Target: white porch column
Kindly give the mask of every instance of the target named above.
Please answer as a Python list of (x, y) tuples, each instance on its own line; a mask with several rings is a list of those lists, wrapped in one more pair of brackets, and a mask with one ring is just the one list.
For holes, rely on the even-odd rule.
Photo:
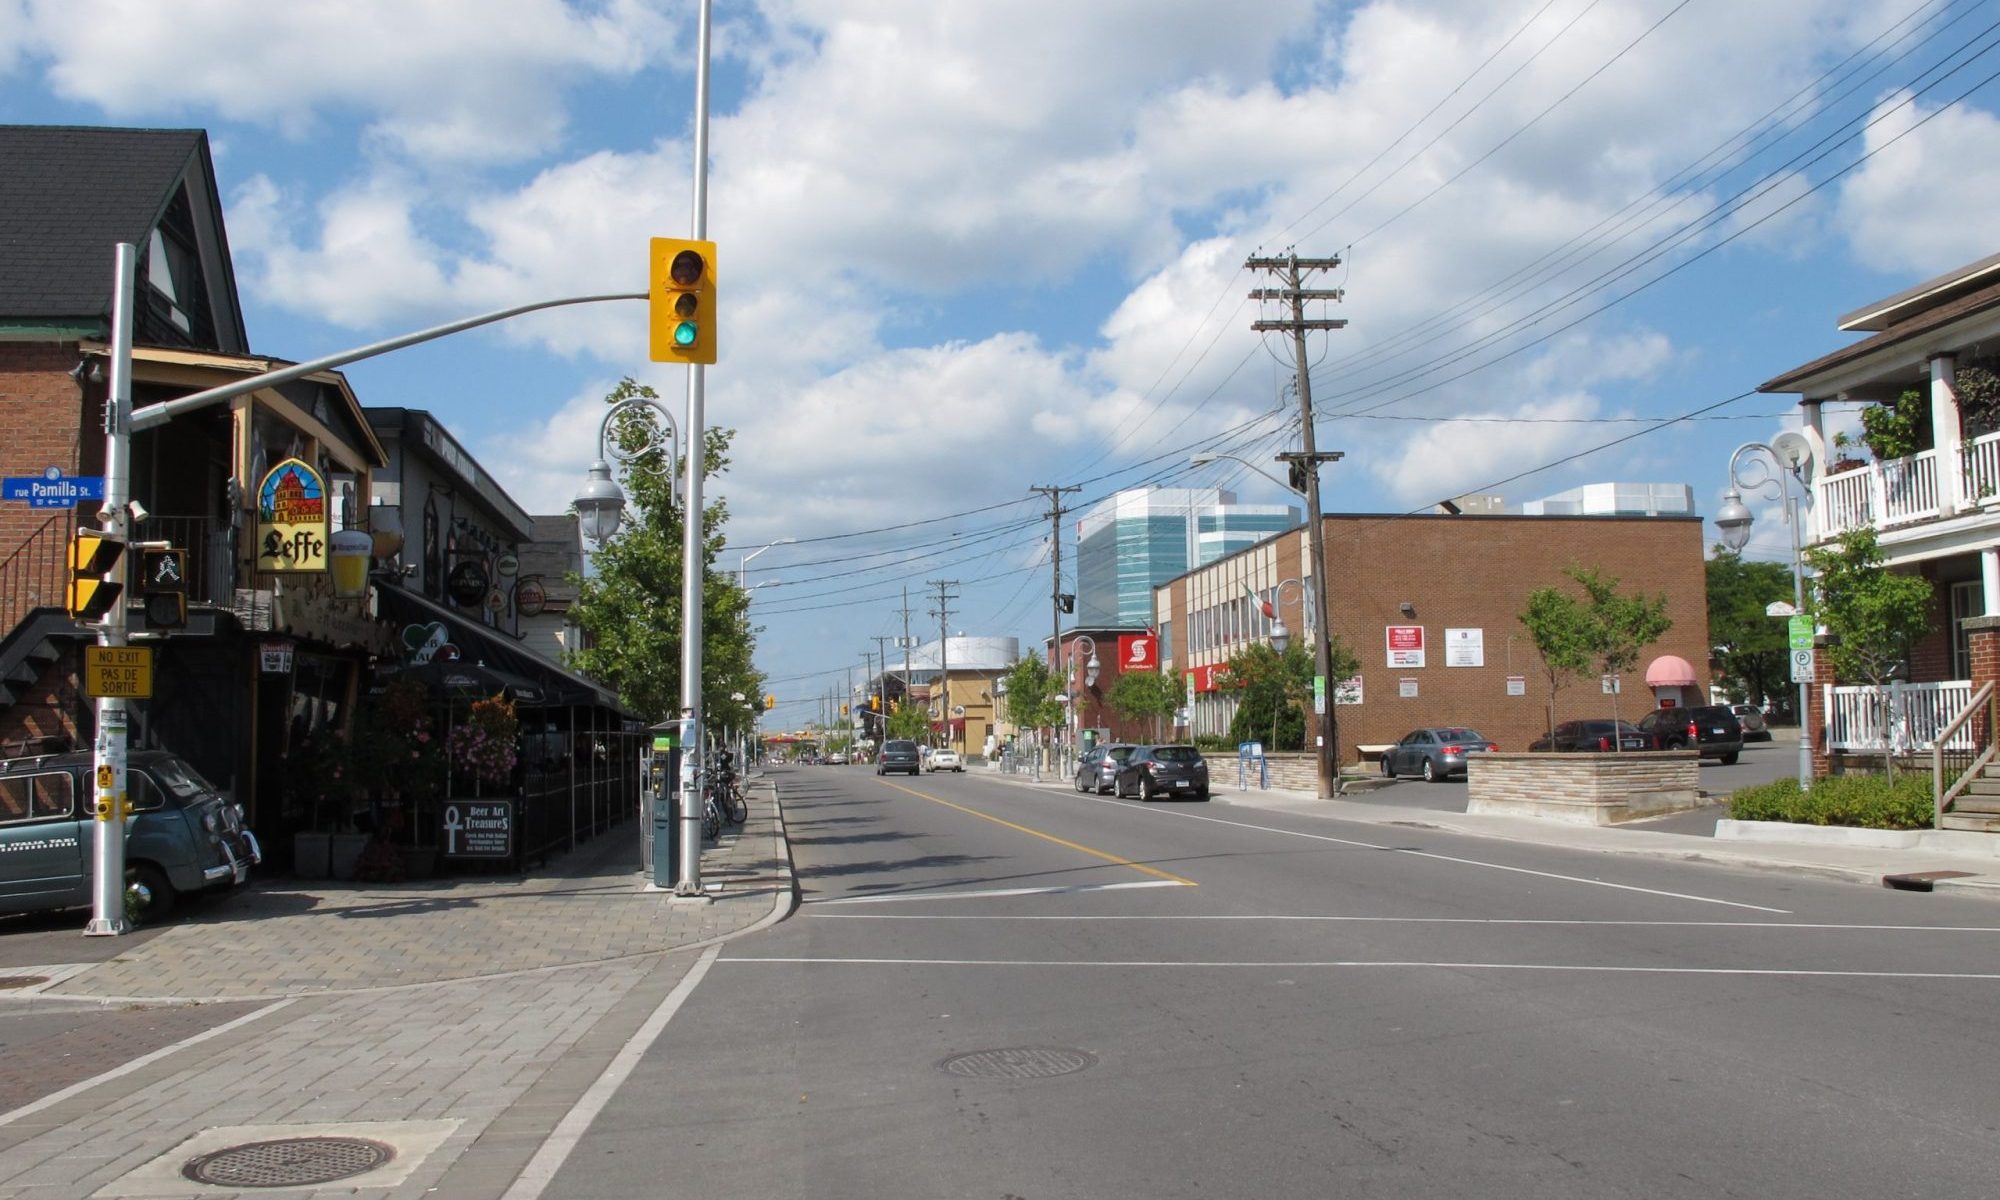
[(1821, 504), (1819, 492), (1826, 475), (1832, 455), (1832, 447), (1826, 442), (1823, 407), (1827, 397), (1808, 397), (1801, 398), (1800, 406), (1803, 425), (1825, 457), (1816, 467), (1804, 489), (1809, 493), (1797, 510), (1799, 543), (1801, 547), (1817, 544), (1819, 530), (1820, 513), (1824, 511)]
[(1955, 378), (1956, 355), (1939, 354), (1930, 357), (1931, 389), (1931, 416), (1936, 454), (1934, 463), (1938, 487), (1940, 517), (1949, 518), (1966, 506), (1960, 414)]
[(1981, 573), (1983, 597), (1983, 616), (2000, 617), (2000, 547), (1989, 546), (1981, 550)]

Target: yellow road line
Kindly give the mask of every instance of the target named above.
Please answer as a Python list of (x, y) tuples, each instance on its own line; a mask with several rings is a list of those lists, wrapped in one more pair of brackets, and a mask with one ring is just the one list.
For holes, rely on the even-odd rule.
[(1195, 881), (1043, 832), (934, 796), (882, 779), (883, 784), (908, 794), (1049, 842), (1084, 853), (1116, 865), (1128, 867), (1145, 874), (1187, 886), (1199, 886)]

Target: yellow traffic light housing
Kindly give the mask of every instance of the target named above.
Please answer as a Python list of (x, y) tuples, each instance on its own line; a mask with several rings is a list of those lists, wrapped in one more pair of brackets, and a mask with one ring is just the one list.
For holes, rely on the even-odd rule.
[(66, 607), (71, 619), (88, 623), (101, 622), (122, 594), (123, 583), (107, 581), (104, 577), (116, 569), (125, 549), (125, 542), (96, 530), (79, 530), (72, 538), (69, 548), (68, 563), (70, 570)]
[(653, 361), (711, 364), (716, 363), (715, 243), (706, 240), (652, 238), (649, 275), (650, 356)]
[(764, 698), (764, 706), (767, 711), (775, 709), (777, 701), (775, 694), (767, 694)]

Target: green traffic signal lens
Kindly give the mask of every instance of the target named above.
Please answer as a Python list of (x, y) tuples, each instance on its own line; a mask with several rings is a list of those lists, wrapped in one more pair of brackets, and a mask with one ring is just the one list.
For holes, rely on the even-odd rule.
[(697, 326), (691, 321), (682, 321), (677, 324), (674, 330), (674, 341), (676, 345), (684, 347), (693, 345), (697, 339)]

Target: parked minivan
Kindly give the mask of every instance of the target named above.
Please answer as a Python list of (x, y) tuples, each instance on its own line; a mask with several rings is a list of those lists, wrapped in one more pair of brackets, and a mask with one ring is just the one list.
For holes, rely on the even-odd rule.
[[(127, 915), (141, 923), (160, 920), (171, 912), (179, 895), (240, 885), (262, 856), (255, 837), (243, 825), (242, 812), (184, 761), (169, 752), (140, 750), (129, 753), (127, 790), (133, 809), (126, 831)], [(47, 911), (91, 905), (96, 828), (90, 751), (0, 761), (0, 914)]]

